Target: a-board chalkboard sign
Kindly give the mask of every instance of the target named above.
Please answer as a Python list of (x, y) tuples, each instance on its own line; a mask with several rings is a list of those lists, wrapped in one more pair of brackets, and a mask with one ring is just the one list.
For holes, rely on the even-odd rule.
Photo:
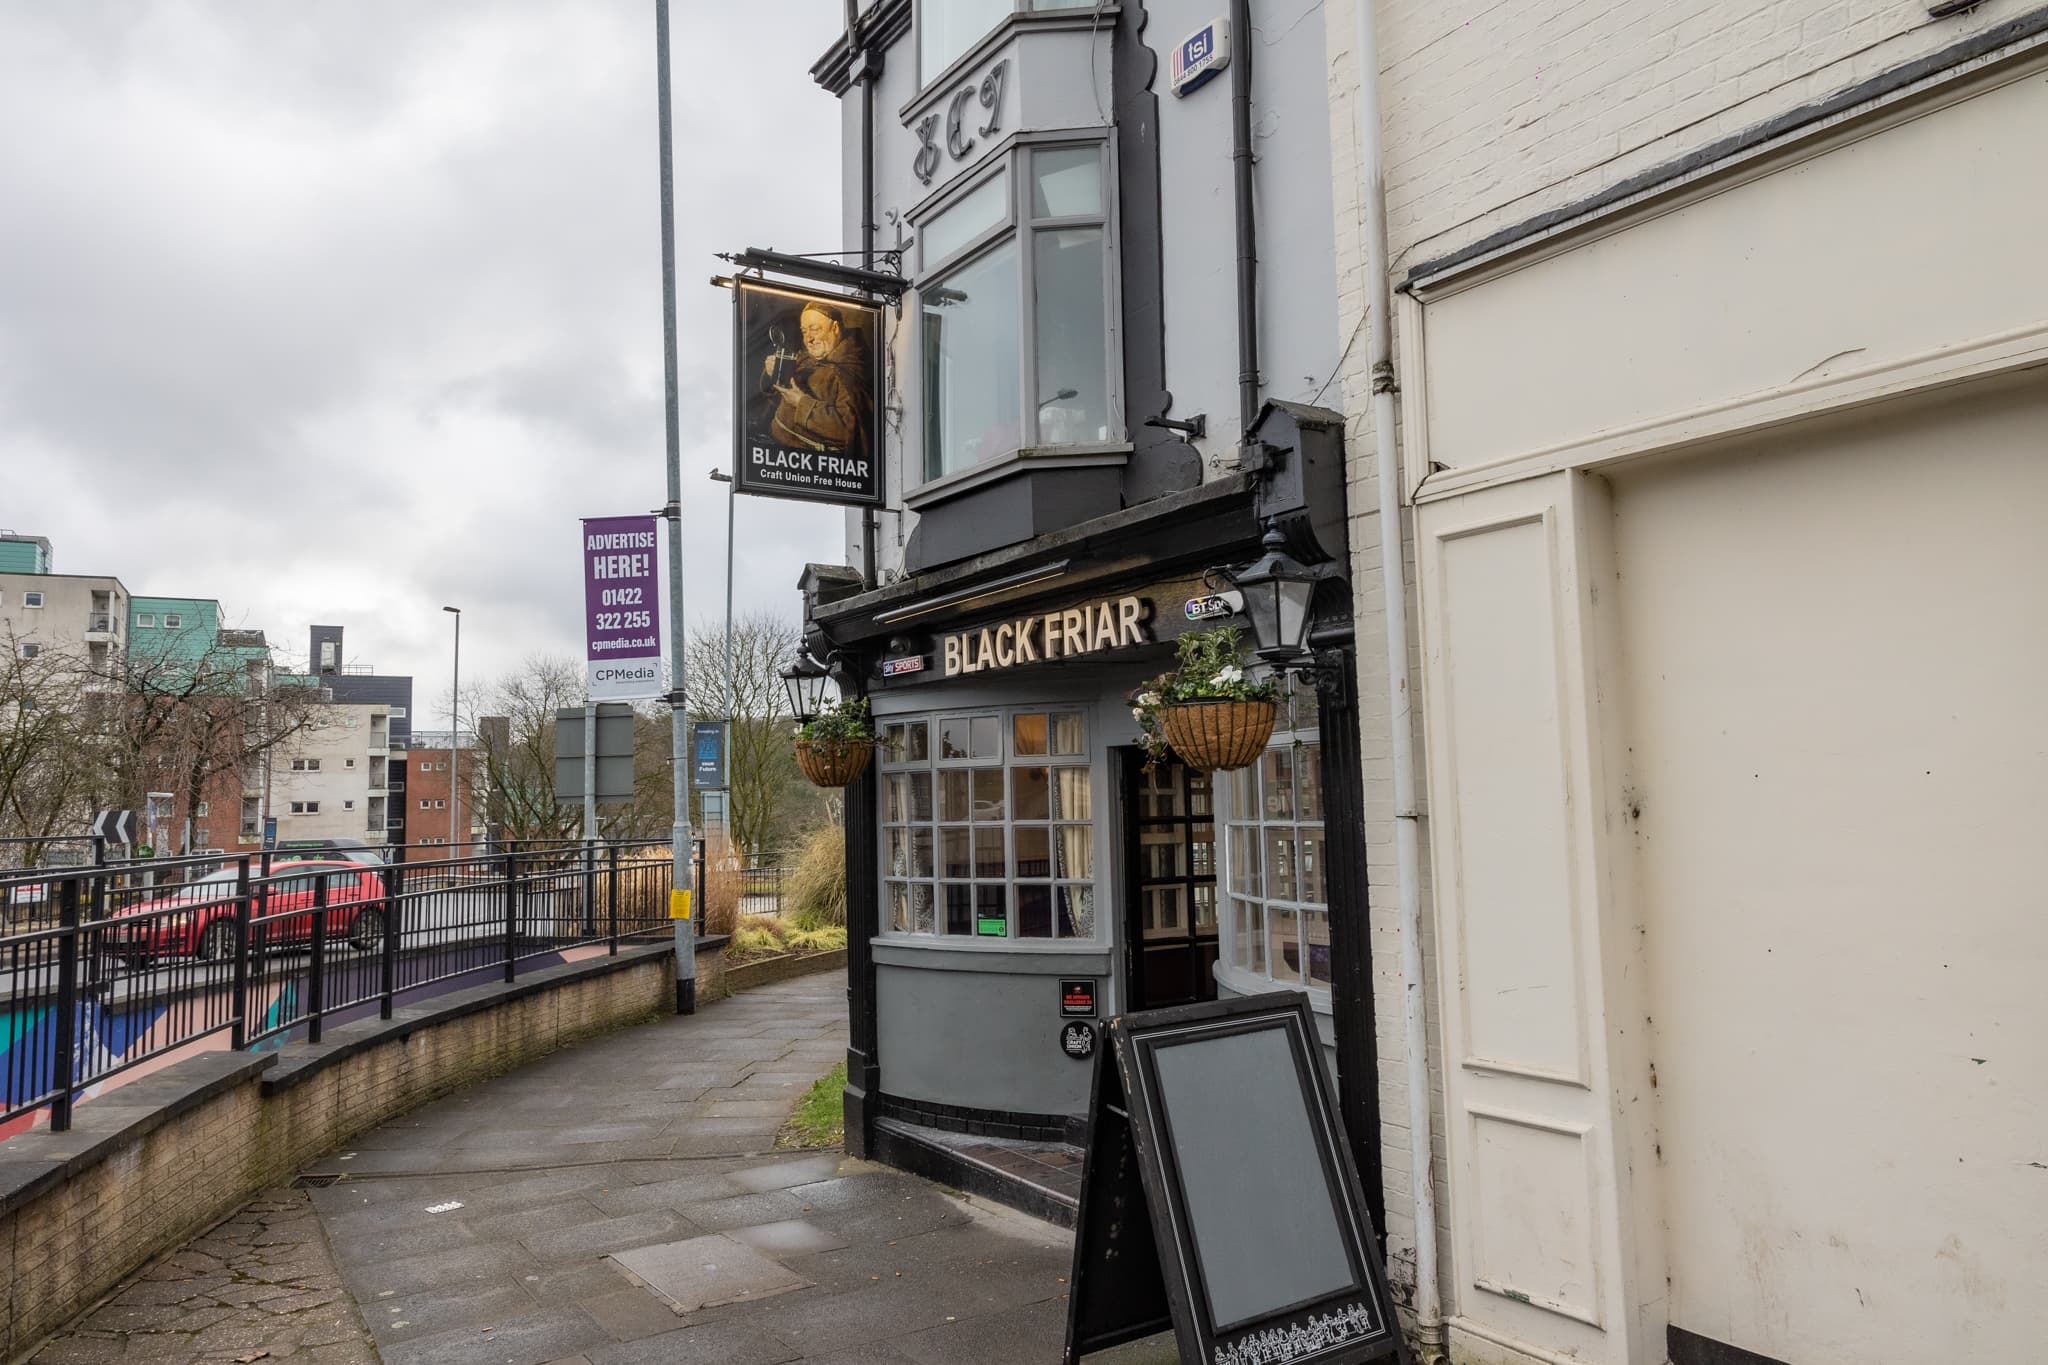
[(1322, 1073), (1312, 1015), (1303, 994), (1278, 993), (1126, 1015), (1109, 1020), (1094, 1079), (1091, 1138), (1084, 1168), (1064, 1361), (1076, 1365), (1086, 1354), (1173, 1328), (1183, 1361), (1211, 1365), (1338, 1365), (1406, 1358), (1360, 1186)]

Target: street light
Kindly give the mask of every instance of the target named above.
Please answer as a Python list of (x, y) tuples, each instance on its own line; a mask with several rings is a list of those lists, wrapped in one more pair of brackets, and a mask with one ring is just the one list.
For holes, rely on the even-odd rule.
[(459, 765), (459, 672), (461, 609), (454, 606), (444, 606), (443, 611), (454, 615), (454, 639), (451, 696), (449, 831), (450, 857), (457, 857), (457, 821), (460, 802), (458, 791)]
[(736, 681), (734, 672), (732, 623), (734, 532), (734, 512), (736, 501), (736, 488), (731, 474), (714, 468), (710, 473), (711, 480), (726, 484), (728, 491), (728, 512), (726, 546), (724, 655), (726, 703), (725, 708), (728, 725), (728, 746), (730, 742), (730, 723), (736, 708)]
[(1229, 575), (1234, 586), (1243, 594), (1245, 614), (1250, 618), (1258, 658), (1283, 669), (1300, 660), (1305, 653), (1310, 619), (1310, 606), (1319, 575), (1287, 554), (1281, 532), (1270, 521), (1262, 541), (1263, 556), (1245, 569)]
[(822, 713), (828, 703), (828, 693), (837, 691), (826, 670), (800, 647), (797, 660), (780, 672), (792, 713), (799, 722), (809, 722)]

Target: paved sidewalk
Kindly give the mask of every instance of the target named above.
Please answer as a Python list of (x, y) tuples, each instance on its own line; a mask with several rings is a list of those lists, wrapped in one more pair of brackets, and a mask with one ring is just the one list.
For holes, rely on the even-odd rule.
[[(314, 1168), (346, 1179), (312, 1192), (345, 1282), (358, 1301), (386, 1365), (694, 1365), (772, 1365), (799, 1360), (834, 1365), (1052, 1365), (1061, 1354), (1071, 1242), (1063, 1229), (953, 1196), (928, 1182), (831, 1153), (776, 1153), (773, 1137), (809, 1085), (845, 1056), (844, 978), (821, 974), (747, 992), (697, 1014), (614, 1033), (420, 1109)], [(1133, 1363), (1175, 1360), (1171, 1346), (1098, 1357)]]
[(52, 1340), (33, 1359), (35, 1365), (113, 1365), (117, 1362), (180, 1365), (190, 1362), (276, 1362), (280, 1365), (375, 1365), (377, 1356), (355, 1304), (343, 1288), (306, 1194), (286, 1188), (268, 1192), (179, 1252), (155, 1260), (109, 1299)]
[[(312, 1168), (310, 1198), (327, 1239), (311, 1238), (298, 1191), (277, 1192), (153, 1269), (44, 1350), (34, 1365), (228, 1365), (257, 1351), (300, 1365), (489, 1365), (782, 1365), (1051, 1365), (1061, 1357), (1071, 1234), (1020, 1214), (965, 1199), (919, 1179), (832, 1153), (775, 1152), (774, 1137), (798, 1099), (845, 1054), (844, 978), (822, 974), (748, 992), (697, 1014), (618, 1031), (445, 1098), (372, 1132)], [(277, 1326), (277, 1301), (237, 1308), (206, 1257), (213, 1240), (241, 1238), (251, 1223), (279, 1240), (316, 1327)], [(1164, 1365), (1177, 1359), (1169, 1338), (1090, 1357), (1090, 1365)], [(227, 1317), (192, 1316), (203, 1290)], [(166, 1288), (161, 1280), (190, 1272), (204, 1279)], [(355, 1303), (331, 1295), (336, 1273)]]

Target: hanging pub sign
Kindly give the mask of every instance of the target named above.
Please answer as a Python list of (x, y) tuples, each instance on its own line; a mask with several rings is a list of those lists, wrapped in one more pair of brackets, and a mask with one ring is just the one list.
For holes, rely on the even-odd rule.
[(845, 296), (775, 287), (743, 279), (735, 282), (735, 476), (737, 492), (751, 495), (876, 507), (884, 501), (876, 417), (881, 405), (880, 309)]
[(1172, 1327), (1182, 1360), (1212, 1365), (1349, 1365), (1401, 1357), (1403, 1347), (1359, 1181), (1329, 1097), (1309, 1005), (1300, 992), (1277, 993), (1113, 1017), (1097, 1055), (1063, 1361), (1075, 1365), (1086, 1355)]

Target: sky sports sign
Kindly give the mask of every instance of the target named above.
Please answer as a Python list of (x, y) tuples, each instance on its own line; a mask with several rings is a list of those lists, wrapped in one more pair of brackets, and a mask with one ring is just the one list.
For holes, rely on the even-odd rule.
[(589, 698), (595, 701), (618, 701), (663, 696), (656, 517), (642, 516), (584, 519), (582, 524)]

